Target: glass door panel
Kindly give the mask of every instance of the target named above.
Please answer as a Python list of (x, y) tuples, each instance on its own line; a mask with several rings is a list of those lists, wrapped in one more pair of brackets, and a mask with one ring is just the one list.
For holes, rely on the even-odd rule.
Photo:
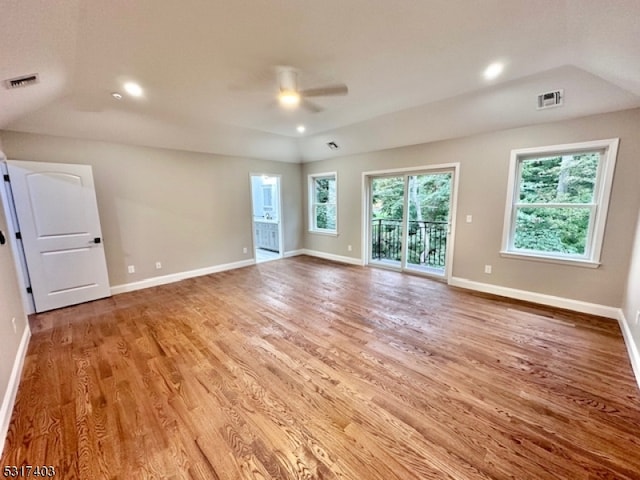
[(450, 222), (452, 172), (439, 172), (424, 174), (410, 175), (406, 176), (408, 213), (406, 236), (405, 238), (407, 254), (403, 269), (441, 275), (445, 274), (447, 244)]
[(370, 192), (371, 204), (370, 209), (371, 213), (370, 236), (371, 240), (370, 249), (370, 262), (400, 268), (402, 264), (403, 242), (403, 229), (405, 194), (405, 176), (393, 176), (391, 177), (376, 177), (371, 179), (371, 188)]

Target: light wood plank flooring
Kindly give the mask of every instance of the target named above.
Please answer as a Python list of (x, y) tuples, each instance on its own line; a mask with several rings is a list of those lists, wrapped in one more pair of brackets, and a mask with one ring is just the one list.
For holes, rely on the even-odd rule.
[(307, 257), (297, 257), (153, 288), (40, 315), (32, 319), (34, 332), (1, 465), (55, 465), (58, 479), (381, 479), (640, 479), (640, 397), (616, 322), (465, 292), (428, 279), (382, 270), (341, 265)]

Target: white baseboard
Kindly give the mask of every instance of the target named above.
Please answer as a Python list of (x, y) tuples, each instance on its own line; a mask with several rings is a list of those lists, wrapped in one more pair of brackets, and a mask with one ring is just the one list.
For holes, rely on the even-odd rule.
[(456, 277), (451, 277), (448, 283), (452, 286), (473, 290), (540, 304), (569, 310), (573, 311), (601, 316), (614, 319), (619, 319), (619, 308), (570, 299), (544, 294), (489, 284), (478, 282)]
[(24, 330), (17, 354), (15, 358), (8, 385), (0, 409), (0, 456), (2, 455), (11, 418), (25, 360), (28, 349), (29, 340), (31, 336), (31, 331), (27, 322)]
[(286, 258), (302, 255), (304, 254), (304, 250), (302, 249), (297, 249), (299, 250), (295, 250), (284, 252), (283, 257)]
[(626, 318), (622, 309), (619, 309), (618, 321), (622, 332), (634, 374), (639, 387), (640, 389), (640, 352), (639, 347), (636, 343), (631, 332), (631, 328)]
[(303, 249), (300, 254), (312, 256), (328, 260), (354, 265), (362, 266), (364, 265), (362, 259), (358, 258), (344, 256), (332, 254), (324, 252), (306, 249)]
[(239, 268), (250, 266), (255, 264), (254, 258), (226, 264), (222, 264), (204, 268), (145, 279), (140, 281), (114, 286), (111, 287), (111, 294), (114, 295), (162, 285), (177, 282), (186, 279)]

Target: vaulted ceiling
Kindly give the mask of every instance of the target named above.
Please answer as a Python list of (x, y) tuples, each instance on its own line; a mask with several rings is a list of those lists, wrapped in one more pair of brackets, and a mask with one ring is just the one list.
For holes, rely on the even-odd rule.
[[(2, 0), (0, 7), (0, 80), (38, 72), (39, 84), (17, 89), (0, 88), (0, 129), (50, 134), (168, 148), (298, 162), (393, 147), (640, 106), (640, 1), (634, 0), (325, 0), (318, 2), (302, 0), (67, 0)], [(324, 110), (315, 114), (304, 109), (284, 110), (275, 101), (278, 90), (274, 66), (287, 65), (298, 68), (303, 89), (344, 82), (349, 88), (349, 95), (313, 99)], [(565, 89), (563, 107), (537, 111), (536, 95), (552, 89)], [(145, 89), (143, 97), (114, 99), (111, 92), (121, 92), (125, 81), (136, 81)], [(503, 62), (504, 73), (492, 81), (481, 75), (490, 62)], [(332, 152), (325, 143), (335, 141), (341, 148)], [(307, 129), (301, 135), (295, 128), (302, 123)]]

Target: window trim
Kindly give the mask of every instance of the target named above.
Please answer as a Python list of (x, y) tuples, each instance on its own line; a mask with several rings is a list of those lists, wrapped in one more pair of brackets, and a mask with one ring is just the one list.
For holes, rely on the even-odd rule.
[[(502, 247), (500, 253), (502, 257), (523, 259), (543, 262), (596, 268), (600, 266), (601, 254), (617, 156), (619, 142), (619, 138), (521, 149), (515, 149), (511, 151), (502, 241)], [(516, 250), (513, 245), (516, 222), (515, 217), (517, 212), (520, 175), (522, 161), (534, 157), (546, 155), (576, 153), (587, 151), (602, 151), (596, 176), (596, 183), (594, 189), (594, 200), (592, 204), (571, 205), (571, 207), (590, 208), (591, 214), (585, 255), (575, 255), (556, 253), (550, 253), (522, 250)], [(564, 204), (545, 204), (552, 207), (560, 206)]]
[[(331, 172), (308, 174), (308, 230), (310, 233), (334, 236), (338, 236), (338, 175), (336, 171)], [(316, 197), (315, 181), (322, 178), (333, 178), (335, 182), (336, 193), (335, 204), (336, 217), (335, 222), (336, 226), (335, 229), (329, 229), (317, 228), (316, 223), (315, 208), (317, 204), (315, 201)]]

